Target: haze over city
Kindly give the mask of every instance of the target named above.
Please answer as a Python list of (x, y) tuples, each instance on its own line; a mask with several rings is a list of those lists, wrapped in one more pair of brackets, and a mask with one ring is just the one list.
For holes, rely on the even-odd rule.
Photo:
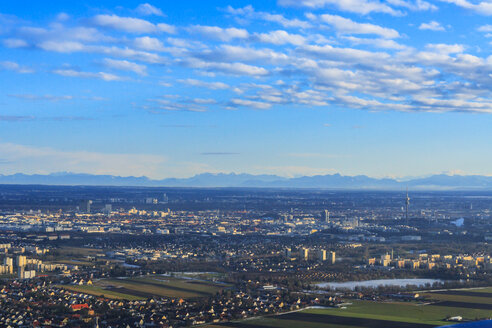
[(18, 1), (2, 2), (0, 9), (0, 73), (2, 84), (0, 95), (0, 173), (46, 174), (63, 171), (126, 176), (147, 176), (151, 178), (187, 177), (206, 172), (269, 174), (290, 177), (321, 174), (366, 175), (374, 177), (417, 177), (440, 173), (490, 175), (491, 154), (489, 147), (492, 106), (490, 84), (492, 69), (490, 53), (492, 7), (488, 2), (447, 0), (443, 1), (300, 0), (258, 1), (163, 1), (152, 3), (133, 1)]

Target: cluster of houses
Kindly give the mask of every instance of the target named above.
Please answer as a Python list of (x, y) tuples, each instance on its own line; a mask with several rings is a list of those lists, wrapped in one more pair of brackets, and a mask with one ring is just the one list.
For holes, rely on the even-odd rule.
[(38, 255), (42, 255), (48, 253), (50, 249), (40, 248), (36, 246), (14, 247), (9, 243), (4, 244), (0, 244), (0, 250), (4, 255), (2, 264), (0, 266), (0, 275), (13, 275), (14, 273), (18, 273), (18, 279), (27, 279), (34, 278), (37, 272), (50, 272), (58, 270), (61, 271), (67, 271), (68, 269), (67, 265), (54, 263), (43, 263), (42, 259), (28, 258), (25, 254), (26, 252)]
[(367, 264), (372, 266), (377, 265), (388, 267), (415, 269), (425, 269), (444, 268), (448, 269), (455, 268), (481, 268), (487, 270), (492, 270), (492, 266), (491, 257), (488, 255), (451, 255), (429, 254), (422, 253), (416, 258), (411, 259), (398, 257), (396, 258), (387, 253), (382, 255), (379, 259), (375, 258), (369, 258)]
[(102, 296), (95, 296), (80, 292), (73, 291), (57, 286), (52, 282), (36, 279), (34, 280), (16, 280), (10, 282), (0, 290), (0, 326), (10, 326), (31, 327), (48, 326), (57, 327), (96, 326), (100, 324), (104, 326), (177, 327), (209, 323), (216, 323), (259, 315), (295, 310), (309, 305), (318, 304), (318, 299), (302, 299), (285, 295), (275, 288), (258, 288), (252, 292), (238, 290), (233, 293), (222, 294), (207, 298), (186, 300), (173, 298), (151, 298), (144, 300), (125, 300), (109, 299)]

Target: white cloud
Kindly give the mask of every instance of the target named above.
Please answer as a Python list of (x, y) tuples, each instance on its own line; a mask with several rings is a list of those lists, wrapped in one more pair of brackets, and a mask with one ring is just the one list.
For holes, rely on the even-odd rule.
[(484, 1), (476, 3), (473, 3), (466, 0), (440, 0), (448, 3), (452, 3), (460, 7), (472, 10), (479, 14), (486, 15), (492, 15), (492, 3), (489, 1)]
[(143, 37), (139, 37), (134, 40), (134, 44), (137, 48), (150, 51), (160, 51), (164, 50), (164, 46), (161, 41), (155, 38), (145, 36)]
[(144, 65), (134, 63), (129, 61), (123, 60), (118, 60), (107, 58), (105, 58), (103, 62), (105, 66), (114, 69), (126, 71), (131, 71), (135, 73), (143, 76), (147, 75), (147, 67)]
[(308, 28), (312, 27), (312, 24), (306, 21), (300, 20), (296, 18), (292, 19), (289, 19), (279, 14), (273, 14), (265, 12), (258, 12), (250, 5), (240, 8), (235, 9), (229, 5), (225, 10), (226, 12), (233, 15), (240, 16), (244, 17), (248, 19), (257, 19), (266, 21), (270, 22), (274, 22), (279, 24), (285, 28)]
[(127, 17), (122, 17), (112, 14), (114, 15), (98, 15), (92, 18), (92, 23), (98, 26), (110, 28), (127, 32), (134, 33), (148, 33), (155, 32), (156, 28), (154, 24), (142, 19)]
[(97, 46), (92, 44), (99, 42), (113, 42), (116, 40), (101, 33), (97, 29), (79, 26), (73, 27), (67, 27), (58, 22), (49, 25), (49, 28), (27, 27), (20, 27), (14, 32), (15, 38), (8, 38), (3, 42), (5, 46), (12, 48), (34, 48), (62, 53), (83, 52), (97, 52), (97, 49), (101, 49), (105, 46)]
[(123, 48), (113, 47), (100, 46), (98, 47), (90, 48), (91, 52), (95, 52), (100, 53), (111, 56), (121, 57), (134, 60), (155, 64), (161, 64), (167, 62), (167, 59), (156, 54), (148, 52), (135, 50), (130, 48)]
[(311, 26), (313, 25), (308, 22), (294, 18), (296, 19), (288, 19), (283, 16), (279, 14), (272, 14), (263, 12), (259, 12), (258, 14), (259, 18), (263, 19), (263, 20), (277, 23), (281, 25), (285, 28), (308, 28), (313, 27)]
[(420, 30), (424, 30), (441, 31), (445, 31), (445, 29), (439, 22), (433, 21), (428, 22), (430, 23), (422, 23), (419, 27)]
[(60, 41), (50, 40), (48, 41), (44, 41), (37, 44), (38, 47), (42, 49), (47, 51), (51, 51), (63, 53), (79, 52), (85, 50), (86, 46), (83, 44), (79, 42), (75, 41)]
[(197, 104), (205, 105), (208, 104), (216, 104), (217, 102), (217, 100), (210, 98), (195, 98), (190, 101)]
[(126, 32), (131, 33), (153, 33), (160, 32), (175, 33), (175, 27), (167, 24), (161, 23), (156, 25), (148, 21), (142, 19), (129, 17), (121, 17), (113, 14), (111, 15), (100, 15), (94, 16), (91, 20), (92, 24), (102, 27), (109, 28)]
[(70, 19), (70, 15), (69, 15), (66, 13), (62, 12), (60, 13), (56, 16), (56, 20), (61, 22), (68, 21)]
[(312, 90), (306, 90), (302, 91), (296, 90), (289, 90), (285, 93), (290, 97), (292, 102), (295, 103), (312, 106), (327, 106), (331, 100), (329, 96), (323, 92)]
[[(69, 19), (70, 28), (61, 20), (55, 20), (43, 27), (21, 22), (7, 31), (1, 27), (3, 44), (8, 47), (57, 52), (62, 63), (70, 63), (74, 53), (90, 53), (90, 62), (84, 61), (79, 69), (67, 64), (51, 72), (63, 76), (98, 79), (106, 81), (130, 80), (122, 76), (92, 70), (87, 65), (98, 63), (112, 69), (132, 72), (144, 76), (149, 64), (157, 64), (151, 69), (160, 75), (145, 81), (170, 86), (180, 83), (199, 88), (228, 91), (213, 93), (216, 102), (233, 109), (245, 107), (267, 109), (279, 104), (329, 107), (334, 105), (371, 110), (426, 111), (458, 111), (489, 112), (491, 107), (492, 58), (478, 51), (473, 55), (465, 52), (475, 47), (442, 43), (437, 39), (434, 44), (406, 46), (408, 39), (392, 28), (380, 25), (379, 15), (371, 15), (371, 21), (361, 22), (333, 14), (318, 15), (307, 14), (299, 19), (288, 17), (291, 11), (281, 14), (255, 11), (252, 5), (236, 9), (229, 7), (225, 10), (238, 25), (222, 26), (194, 25), (178, 29), (173, 26), (137, 18), (116, 16), (112, 14), (96, 16), (89, 20)], [(354, 4), (378, 4), (404, 10), (435, 10), (433, 4), (420, 0), (385, 0), (380, 2), (356, 0), (328, 1), (318, 0), (299, 0), (300, 5), (326, 12), (333, 6), (342, 10), (350, 1)], [(149, 111), (158, 110), (204, 111), (213, 100), (187, 95), (178, 99), (162, 98), (143, 109)], [(0, 62), (0, 69), (26, 73), (33, 71), (13, 62)], [(176, 37), (159, 37), (158, 32), (180, 32)], [(490, 25), (482, 25), (477, 31), (488, 33), (492, 30)], [(385, 12), (366, 8), (351, 8), (363, 12)], [(104, 28), (117, 30), (123, 32), (103, 34)], [(427, 22), (434, 30), (443, 26)], [(242, 27), (253, 22), (250, 31)], [(285, 82), (275, 84), (280, 78)], [(281, 0), (285, 5), (290, 0)], [(222, 99), (228, 95), (233, 99)]]
[(90, 47), (85, 43), (102, 42), (113, 42), (114, 38), (106, 36), (94, 28), (90, 28), (81, 26), (71, 27), (67, 27), (58, 21), (50, 24), (48, 28), (30, 27), (20, 26), (13, 34), (14, 37), (5, 39), (3, 42), (6, 47), (13, 48), (35, 48), (63, 53), (67, 53), (83, 51)]
[(356, 45), (367, 45), (375, 47), (373, 48), (394, 49), (399, 50), (406, 49), (407, 47), (394, 41), (395, 40), (387, 39), (381, 39), (363, 38), (359, 38), (351, 36), (344, 37), (352, 43)]
[(175, 47), (182, 48), (192, 49), (199, 48), (207, 48), (207, 45), (199, 41), (187, 40), (188, 39), (178, 38), (172, 38), (170, 37), (166, 39), (167, 43)]
[(76, 42), (62, 42), (51, 41), (47, 42), (43, 42), (38, 45), (39, 48), (48, 51), (52, 51), (65, 53), (78, 52), (96, 53), (103, 54), (107, 56), (112, 56), (119, 57), (155, 64), (161, 64), (167, 62), (166, 58), (154, 53), (132, 49), (127, 47), (121, 48), (113, 46), (95, 45), (86, 45)]
[(163, 11), (158, 8), (149, 4), (150, 3), (142, 3), (144, 4), (140, 4), (136, 9), (136, 12), (142, 15), (151, 15), (164, 16)]
[(192, 59), (182, 62), (187, 66), (213, 72), (219, 72), (227, 74), (242, 76), (242, 75), (255, 76), (264, 76), (269, 74), (268, 70), (262, 67), (255, 66), (242, 63), (238, 62), (231, 63), (217, 62), (207, 62), (202, 60)]
[(289, 34), (288, 32), (281, 30), (272, 31), (267, 33), (259, 33), (254, 36), (261, 42), (270, 43), (276, 45), (290, 44), (295, 45), (300, 45), (305, 43), (305, 38), (298, 34)]
[(3, 43), (6, 47), (11, 48), (21, 48), (28, 47), (29, 45), (25, 40), (14, 38), (8, 38), (3, 40)]
[(20, 27), (17, 31), (17, 35), (25, 40), (31, 41), (33, 43), (52, 40), (55, 41), (70, 41), (93, 42), (105, 41), (112, 42), (116, 39), (105, 35), (93, 27), (80, 26), (72, 27), (68, 27), (58, 22), (56, 23), (50, 24), (48, 28), (30, 27)]
[[(150, 99), (148, 100), (159, 104), (157, 109), (169, 111), (177, 111), (200, 112), (206, 112), (207, 110), (202, 105), (206, 104), (198, 101), (195, 102), (192, 98), (191, 100), (187, 100), (179, 99), (182, 97), (175, 95), (166, 95), (161, 98), (155, 99)], [(150, 111), (155, 114), (160, 112)], [(199, 97), (195, 99), (200, 99)]]
[(278, 3), (283, 6), (288, 6), (305, 7), (313, 9), (324, 8), (330, 6), (334, 6), (344, 11), (361, 14), (369, 14), (375, 12), (385, 13), (393, 15), (402, 15), (402, 12), (394, 9), (388, 5), (384, 3), (378, 1), (362, 0), (278, 0)]
[(421, 0), (417, 0), (413, 2), (412, 1), (398, 0), (386, 0), (390, 5), (402, 7), (415, 11), (425, 11), (429, 10), (433, 11), (438, 9), (438, 7), (426, 1)]
[(9, 164), (2, 165), (2, 169), (3, 173), (11, 174), (21, 172), (31, 174), (46, 174), (54, 172), (67, 171), (80, 173), (99, 174), (107, 174), (125, 176), (139, 176), (146, 175), (152, 177), (157, 177), (164, 172), (163, 166), (166, 161), (165, 156), (145, 154), (130, 154), (104, 153), (84, 151), (66, 151), (45, 147), (31, 146), (9, 143), (0, 143), (0, 152), (2, 156)]
[(381, 52), (374, 52), (362, 50), (351, 48), (345, 48), (333, 47), (329, 45), (322, 46), (312, 45), (301, 47), (300, 51), (306, 53), (315, 58), (321, 59), (325, 59), (350, 64), (356, 63), (357, 64), (363, 63), (366, 65), (373, 64), (380, 65), (381, 60), (385, 60), (391, 58), (388, 54)]
[[(52, 51), (65, 53), (78, 52), (97, 53), (112, 56), (125, 58), (155, 64), (161, 64), (167, 62), (166, 58), (162, 57), (157, 54), (149, 52), (137, 50), (130, 48), (121, 48), (113, 46), (95, 45), (87, 45), (77, 42), (62, 42), (51, 41), (39, 43), (38, 47), (47, 51)], [(144, 46), (146, 43), (139, 40), (140, 45)]]
[(201, 87), (214, 90), (225, 90), (230, 88), (230, 86), (229, 85), (222, 82), (207, 82), (194, 79), (186, 79), (184, 80), (179, 80), (179, 82), (185, 83), (185, 84), (198, 87)]
[(277, 65), (288, 63), (290, 59), (288, 55), (274, 51), (268, 48), (258, 49), (247, 47), (228, 45), (223, 45), (215, 49), (199, 52), (195, 54), (196, 57), (211, 62), (253, 62), (260, 62), (263, 64), (269, 63)]
[(230, 100), (230, 106), (236, 107), (239, 106), (246, 107), (263, 110), (271, 108), (272, 106), (271, 104), (263, 102), (250, 100), (244, 99), (234, 98)]
[(492, 32), (492, 25), (487, 24), (487, 25), (480, 26), (477, 30), (481, 32)]
[(59, 96), (49, 95), (44, 95), (24, 94), (13, 94), (8, 96), (12, 97), (25, 100), (37, 101), (41, 100), (57, 102), (57, 101), (66, 100), (72, 100), (74, 97), (70, 95)]
[(161, 32), (164, 32), (169, 34), (173, 34), (177, 33), (177, 30), (175, 26), (164, 23), (160, 23), (158, 24), (157, 25), (157, 30)]
[(427, 44), (426, 47), (427, 48), (436, 52), (446, 54), (461, 53), (465, 50), (463, 45), (455, 44)]
[(24, 74), (29, 73), (33, 73), (34, 71), (33, 69), (23, 66), (22, 66), (15, 62), (9, 61), (3, 61), (1, 62), (0, 63), (0, 70), (2, 70), (15, 71), (15, 72)]
[(401, 35), (396, 30), (379, 26), (377, 25), (366, 23), (359, 23), (343, 17), (334, 15), (325, 14), (320, 16), (322, 21), (331, 25), (335, 28), (338, 33), (347, 34), (372, 34), (381, 36), (381, 37), (390, 39), (397, 38)]
[(248, 5), (242, 8), (234, 8), (230, 5), (225, 8), (225, 10), (226, 12), (233, 15), (238, 15), (249, 16), (254, 13), (255, 13), (255, 11), (252, 5)]
[(248, 31), (244, 29), (234, 28), (223, 28), (216, 26), (206, 26), (196, 25), (188, 29), (192, 32), (203, 36), (208, 38), (226, 42), (235, 39), (245, 39), (249, 37)]
[(119, 76), (104, 72), (99, 72), (95, 73), (91, 72), (84, 72), (78, 71), (71, 69), (58, 69), (53, 71), (53, 73), (59, 75), (69, 77), (91, 78), (100, 79), (106, 81), (121, 81), (126, 79), (124, 78)]

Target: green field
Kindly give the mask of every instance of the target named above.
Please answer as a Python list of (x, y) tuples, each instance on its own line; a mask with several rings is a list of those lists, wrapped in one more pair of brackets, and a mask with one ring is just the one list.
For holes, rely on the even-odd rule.
[(66, 255), (80, 257), (90, 256), (94, 256), (99, 253), (103, 253), (104, 252), (100, 249), (90, 248), (76, 247), (72, 247), (64, 246), (57, 249), (58, 253), (60, 253), (60, 255)]
[(163, 286), (165, 288), (171, 288), (174, 290), (178, 290), (189, 291), (193, 293), (197, 294), (197, 296), (208, 296), (216, 294), (220, 290), (230, 286), (215, 283), (210, 281), (196, 280), (184, 279), (167, 277), (157, 276), (152, 277), (138, 278), (134, 279), (134, 281), (143, 283), (147, 283), (152, 284), (154, 287), (156, 283)]
[(476, 293), (492, 293), (492, 287), (486, 287), (484, 288), (477, 288), (469, 289), (469, 291)]
[(492, 297), (480, 297), (468, 295), (452, 295), (436, 293), (432, 292), (434, 293), (426, 293), (421, 295), (426, 296), (429, 300), (436, 301), (451, 301), (469, 303), (474, 303), (491, 304), (492, 306)]
[(280, 315), (274, 315), (217, 325), (209, 325), (208, 327), (261, 328), (274, 327), (292, 327), (315, 328), (323, 327), (344, 328), (383, 328), (387, 327), (428, 328), (452, 324), (444, 319), (455, 316), (462, 316), (464, 320), (471, 321), (492, 317), (492, 298), (486, 293), (492, 293), (492, 288), (473, 290), (444, 291), (424, 294), (428, 300), (424, 302), (385, 302), (363, 301), (353, 301), (344, 308), (312, 308), (297, 312)]
[(112, 299), (131, 300), (142, 300), (145, 298), (126, 294), (120, 293), (103, 289), (103, 288), (97, 286), (77, 285), (58, 285), (57, 287), (63, 288), (67, 290), (96, 296), (100, 296), (106, 298)]
[(175, 272), (171, 273), (172, 278), (173, 277), (184, 278), (191, 278), (205, 280), (213, 281), (214, 280), (220, 280), (224, 279), (227, 275), (225, 273), (213, 272)]
[(92, 263), (87, 261), (83, 261), (70, 259), (60, 259), (56, 261), (53, 261), (52, 263), (68, 265), (77, 266), (81, 267), (82, 266), (90, 266), (95, 265)]
[(57, 255), (51, 260), (46, 262), (57, 263), (69, 265), (86, 266), (91, 266), (95, 264), (89, 260), (88, 261), (88, 256), (93, 257), (103, 252), (99, 249), (88, 248), (76, 247), (68, 247), (64, 246), (57, 249), (52, 253)]
[(95, 280), (92, 286), (82, 285), (83, 286), (71, 285), (66, 285), (61, 287), (71, 290), (98, 296), (103, 295), (108, 298), (134, 300), (155, 297), (181, 298), (186, 299), (205, 297), (214, 295), (219, 291), (230, 286), (220, 284), (210, 281), (195, 280), (153, 275), (155, 276), (148, 276), (124, 279), (119, 278)]

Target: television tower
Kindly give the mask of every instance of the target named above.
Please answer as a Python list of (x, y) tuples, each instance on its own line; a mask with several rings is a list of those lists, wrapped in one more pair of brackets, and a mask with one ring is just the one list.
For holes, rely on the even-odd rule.
[(409, 221), (408, 214), (408, 210), (410, 203), (410, 199), (408, 195), (408, 186), (406, 189), (405, 210), (405, 212), (406, 222), (408, 226)]

